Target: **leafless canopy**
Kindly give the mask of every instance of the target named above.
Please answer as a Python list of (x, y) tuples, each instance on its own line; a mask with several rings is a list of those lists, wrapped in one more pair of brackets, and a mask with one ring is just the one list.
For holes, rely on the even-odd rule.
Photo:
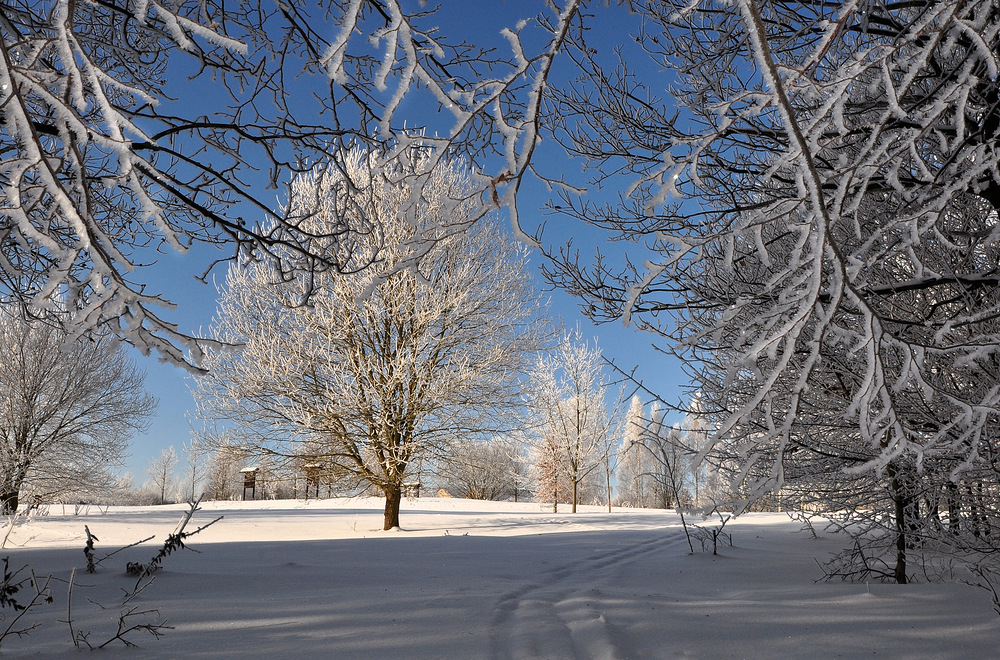
[(108, 337), (69, 341), (65, 332), (37, 321), (24, 320), (19, 311), (0, 307), (0, 505), (6, 514), (16, 511), (25, 493), (42, 502), (70, 494), (80, 497), (105, 496), (114, 480), (113, 474), (125, 456), (132, 431), (143, 429), (157, 402), (144, 391), (145, 374), (131, 363), (120, 344)]
[[(965, 491), (973, 483), (996, 483), (997, 422), (1000, 415), (1000, 330), (996, 311), (1000, 302), (1000, 256), (997, 52), (1000, 14), (992, 1), (834, 2), (741, 0), (731, 3), (632, 2), (645, 20), (635, 39), (645, 58), (666, 73), (651, 79), (637, 58), (601, 59), (578, 40), (568, 49), (585, 77), (552, 95), (556, 133), (567, 149), (592, 162), (594, 181), (630, 185), (616, 203), (598, 207), (568, 195), (561, 205), (573, 216), (625, 238), (645, 237), (647, 249), (619, 270), (602, 260), (586, 265), (564, 251), (551, 266), (551, 278), (582, 296), (596, 317), (629, 319), (640, 327), (663, 335), (685, 360), (702, 391), (703, 411), (717, 426), (709, 451), (724, 452), (734, 491), (748, 503), (769, 492), (790, 489), (816, 504), (816, 493), (833, 492), (824, 507), (886, 510), (899, 555), (894, 578), (904, 581), (906, 534), (941, 536), (939, 512), (947, 502), (953, 540), (962, 529), (978, 535), (992, 497)], [(665, 87), (673, 98), (657, 98)]]
[[(197, 365), (201, 347), (164, 319), (160, 308), (173, 306), (148, 286), (143, 270), (162, 249), (186, 250), (201, 243), (221, 247), (223, 260), (236, 254), (269, 262), (283, 276), (335, 267), (325, 249), (357, 231), (342, 221), (317, 234), (281, 206), (282, 196), (272, 192), (302, 170), (320, 168), (346, 142), (383, 145), (385, 161), (406, 158), (414, 134), (401, 110), (404, 100), (445, 110), (446, 121), (423, 132), (436, 154), (428, 169), (410, 172), (418, 189), (441, 157), (462, 157), (479, 166), (480, 207), (470, 222), (503, 204), (514, 205), (521, 178), (529, 169), (540, 126), (541, 93), (578, 2), (543, 12), (540, 20), (494, 32), (503, 49), (478, 48), (461, 36), (440, 34), (434, 12), (392, 0), (333, 0), (315, 5), (293, 2), (268, 6), (249, 1), (190, 0), (175, 3), (126, 1), (3, 0), (0, 9), (0, 296), (37, 311), (56, 293), (69, 301), (69, 323), (76, 333), (105, 324), (145, 352), (154, 350), (173, 362)], [(416, 247), (417, 258), (431, 247)]]
[[(520, 428), (517, 410), (522, 404), (523, 375), (530, 355), (545, 346), (547, 335), (542, 301), (526, 269), (526, 252), (492, 223), (452, 235), (444, 233), (463, 217), (455, 202), (471, 184), (460, 163), (435, 170), (435, 179), (413, 217), (406, 213), (413, 190), (386, 174), (375, 155), (358, 148), (347, 155), (345, 172), (303, 176), (296, 182), (293, 203), (310, 207), (311, 222), (322, 224), (352, 199), (344, 182), (347, 175), (380, 218), (384, 240), (361, 242), (347, 256), (374, 265), (352, 274), (306, 277), (276, 285), (269, 270), (260, 265), (230, 268), (213, 337), (240, 346), (239, 351), (211, 351), (207, 363), (211, 372), (200, 379), (199, 403), (206, 420), (224, 419), (235, 426), (241, 441), (259, 453), (294, 464), (310, 464), (326, 480), (369, 484), (386, 494), (386, 529), (399, 525), (400, 488), (421, 460), (444, 456), (458, 439), (493, 435)], [(438, 232), (434, 246), (416, 267), (400, 267), (410, 259), (409, 241), (420, 231)], [(311, 291), (311, 305), (302, 305), (304, 291)]]
[(598, 346), (583, 341), (579, 330), (564, 336), (554, 350), (539, 357), (533, 372), (534, 383), (531, 404), (535, 419), (531, 441), (538, 482), (538, 495), (544, 497), (553, 494), (554, 504), (558, 502), (560, 481), (568, 488), (572, 512), (576, 513), (581, 494), (581, 487), (589, 477), (606, 476), (609, 492), (611, 467), (616, 447), (622, 439), (622, 390), (616, 389), (604, 372), (605, 364)]

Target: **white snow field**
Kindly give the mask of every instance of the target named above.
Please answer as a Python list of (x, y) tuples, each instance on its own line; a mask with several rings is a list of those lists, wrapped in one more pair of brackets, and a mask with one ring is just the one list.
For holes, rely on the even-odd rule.
[[(204, 503), (188, 530), (224, 514), (223, 520), (190, 539), (190, 547), (166, 558), (154, 581), (130, 605), (156, 609), (171, 627), (159, 640), (139, 630), (129, 637), (140, 649), (114, 644), (93, 657), (134, 658), (528, 659), (747, 658), (992, 658), (1000, 654), (1000, 622), (984, 591), (957, 583), (900, 585), (815, 582), (822, 574), (817, 564), (848, 542), (841, 536), (814, 539), (782, 514), (751, 514), (729, 524), (734, 546), (690, 555), (675, 512), (584, 507), (579, 514), (553, 513), (538, 503), (498, 503), (439, 498), (403, 501), (402, 531), (381, 532), (381, 500), (365, 499)], [(148, 561), (187, 508), (180, 506), (98, 509), (58, 507), (15, 526), (2, 554), (9, 554), (12, 569), (29, 563), (37, 574), (53, 574), (54, 603), (33, 608), (28, 618), (42, 625), (24, 638), (7, 637), (0, 651), (6, 657), (81, 658), (72, 643), (67, 617), (96, 645), (115, 635), (121, 594), (136, 583), (123, 572), (126, 561)], [(111, 556), (94, 575), (84, 574), (85, 523), (97, 538), (96, 557), (152, 534), (157, 539)], [(67, 612), (67, 583), (72, 566), (78, 567), (71, 612)], [(5, 628), (14, 613), (4, 608)]]

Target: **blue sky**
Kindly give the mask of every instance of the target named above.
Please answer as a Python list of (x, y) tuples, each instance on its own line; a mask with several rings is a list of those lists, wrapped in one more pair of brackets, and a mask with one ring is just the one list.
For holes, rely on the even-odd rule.
[[(673, 402), (682, 396), (686, 378), (676, 361), (653, 349), (651, 345), (656, 338), (624, 327), (620, 321), (595, 327), (580, 314), (576, 301), (564, 291), (551, 291), (552, 313), (568, 327), (579, 325), (586, 337), (595, 337), (605, 354), (627, 370), (637, 367), (636, 376), (662, 398)], [(199, 423), (190, 416), (194, 406), (190, 390), (194, 382), (183, 370), (134, 353), (136, 361), (147, 373), (147, 389), (159, 399), (159, 410), (148, 431), (134, 438), (125, 470), (133, 475), (138, 485), (146, 480), (144, 468), (152, 458), (171, 445), (178, 451), (192, 439), (192, 426)], [(216, 308), (216, 290), (211, 281), (206, 285), (196, 279), (211, 261), (221, 256), (218, 251), (201, 247), (185, 255), (170, 253), (159, 256), (158, 263), (142, 276), (158, 291), (178, 306), (176, 310), (164, 312), (163, 317), (177, 324), (183, 332), (206, 333)], [(518, 19), (532, 16), (543, 8), (544, 3), (537, 0), (505, 0), (492, 3), (491, 11), (485, 13), (479, 3), (468, 3), (461, 14), (448, 7), (440, 16), (442, 32), (451, 33), (461, 30), (464, 37), (480, 45), (504, 45), (498, 34), (503, 27), (514, 25)], [(522, 223), (529, 232), (540, 222), (545, 221), (550, 241), (557, 245), (571, 237), (584, 257), (598, 246), (609, 255), (620, 254), (622, 243), (607, 245), (603, 235), (564, 218), (543, 214), (541, 209), (549, 196), (539, 183), (525, 189), (519, 203)], [(580, 164), (569, 161), (552, 144), (539, 151), (538, 164), (547, 175), (559, 174), (561, 169), (572, 175), (579, 175)], [(440, 118), (424, 116), (431, 105), (417, 97), (402, 107), (414, 115), (408, 125), (434, 124)], [(625, 26), (614, 23), (603, 42), (594, 42), (604, 53), (628, 41)], [(221, 282), (225, 276), (225, 265), (213, 270), (214, 279)], [(536, 252), (532, 259), (536, 269), (544, 258)], [(542, 278), (537, 275), (538, 286), (545, 287)], [(623, 13), (611, 14), (621, 19)]]

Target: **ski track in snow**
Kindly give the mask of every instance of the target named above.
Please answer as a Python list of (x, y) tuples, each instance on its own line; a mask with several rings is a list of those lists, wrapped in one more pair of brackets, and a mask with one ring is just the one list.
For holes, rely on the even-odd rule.
[(520, 660), (575, 657), (596, 660), (623, 660), (631, 655), (624, 647), (623, 639), (601, 609), (599, 585), (609, 583), (613, 578), (612, 569), (667, 551), (671, 547), (685, 542), (682, 530), (658, 530), (658, 536), (623, 550), (618, 548), (600, 553), (585, 560), (569, 562), (550, 572), (540, 581), (525, 585), (502, 596), (495, 607), (490, 633), (490, 656), (492, 660)]

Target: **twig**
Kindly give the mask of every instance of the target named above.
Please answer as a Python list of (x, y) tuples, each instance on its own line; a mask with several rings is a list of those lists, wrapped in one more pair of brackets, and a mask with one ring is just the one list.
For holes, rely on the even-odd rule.
[(103, 557), (95, 562), (94, 563), (95, 568), (106, 560), (122, 551), (145, 543), (155, 538), (155, 534), (151, 536), (122, 547), (108, 553)]
[(995, 585), (989, 570), (984, 568), (981, 564), (970, 564), (969, 570), (981, 579), (976, 582), (962, 580), (964, 583), (987, 591), (990, 595), (994, 611), (1000, 616), (1000, 595)]
[(7, 517), (7, 530), (3, 538), (0, 542), (0, 548), (5, 548), (16, 523), (19, 517), (19, 512), (15, 512)]
[(143, 610), (134, 607), (122, 612), (119, 618), (117, 634), (96, 647), (100, 649), (116, 641), (121, 641), (126, 647), (135, 648), (139, 646), (125, 637), (130, 633), (141, 630), (148, 632), (158, 639), (165, 634), (161, 631), (174, 628), (167, 625), (165, 621), (161, 623), (145, 623), (129, 624), (131, 617), (140, 617), (154, 614), (158, 615), (159, 611), (155, 609)]
[(184, 540), (200, 532), (224, 518), (222, 515), (191, 532), (184, 531), (195, 512), (199, 510), (200, 497), (196, 500), (189, 502), (189, 509), (181, 520), (173, 533), (168, 536), (164, 544), (153, 558), (146, 564), (130, 563), (127, 567), (128, 575), (138, 575), (137, 588), (142, 579), (151, 575), (158, 569), (164, 558), (176, 550), (185, 548)]
[(143, 585), (142, 580), (143, 578), (138, 581), (132, 591), (126, 591), (123, 589), (125, 596), (122, 602), (122, 606), (126, 604), (131, 600), (140, 594), (155, 581), (155, 577), (149, 576), (147, 581)]
[[(32, 570), (29, 578), (18, 583), (10, 582), (23, 568), (12, 574), (7, 570), (7, 558), (3, 558), (4, 574), (3, 595), (4, 605), (10, 605), (17, 613), (10, 623), (0, 636), (0, 642), (8, 636), (12, 634), (23, 637), (40, 624), (35, 623), (25, 628), (17, 629), (15, 627), (23, 616), (41, 602), (51, 603), (53, 599), (51, 593), (50, 582), (53, 576), (47, 576), (44, 583), (39, 587), (38, 579)], [(20, 604), (10, 596), (18, 590), (24, 582), (30, 582), (35, 592), (30, 601), (25, 605)]]
[[(71, 572), (68, 585), (67, 594), (67, 617), (66, 622), (69, 628), (72, 642), (78, 650), (80, 647), (80, 641), (73, 626), (72, 608), (73, 596), (73, 588), (77, 569), (74, 567)], [(88, 531), (88, 543), (90, 539), (89, 529)], [(88, 561), (88, 572), (94, 572), (89, 570), (90, 566)]]

